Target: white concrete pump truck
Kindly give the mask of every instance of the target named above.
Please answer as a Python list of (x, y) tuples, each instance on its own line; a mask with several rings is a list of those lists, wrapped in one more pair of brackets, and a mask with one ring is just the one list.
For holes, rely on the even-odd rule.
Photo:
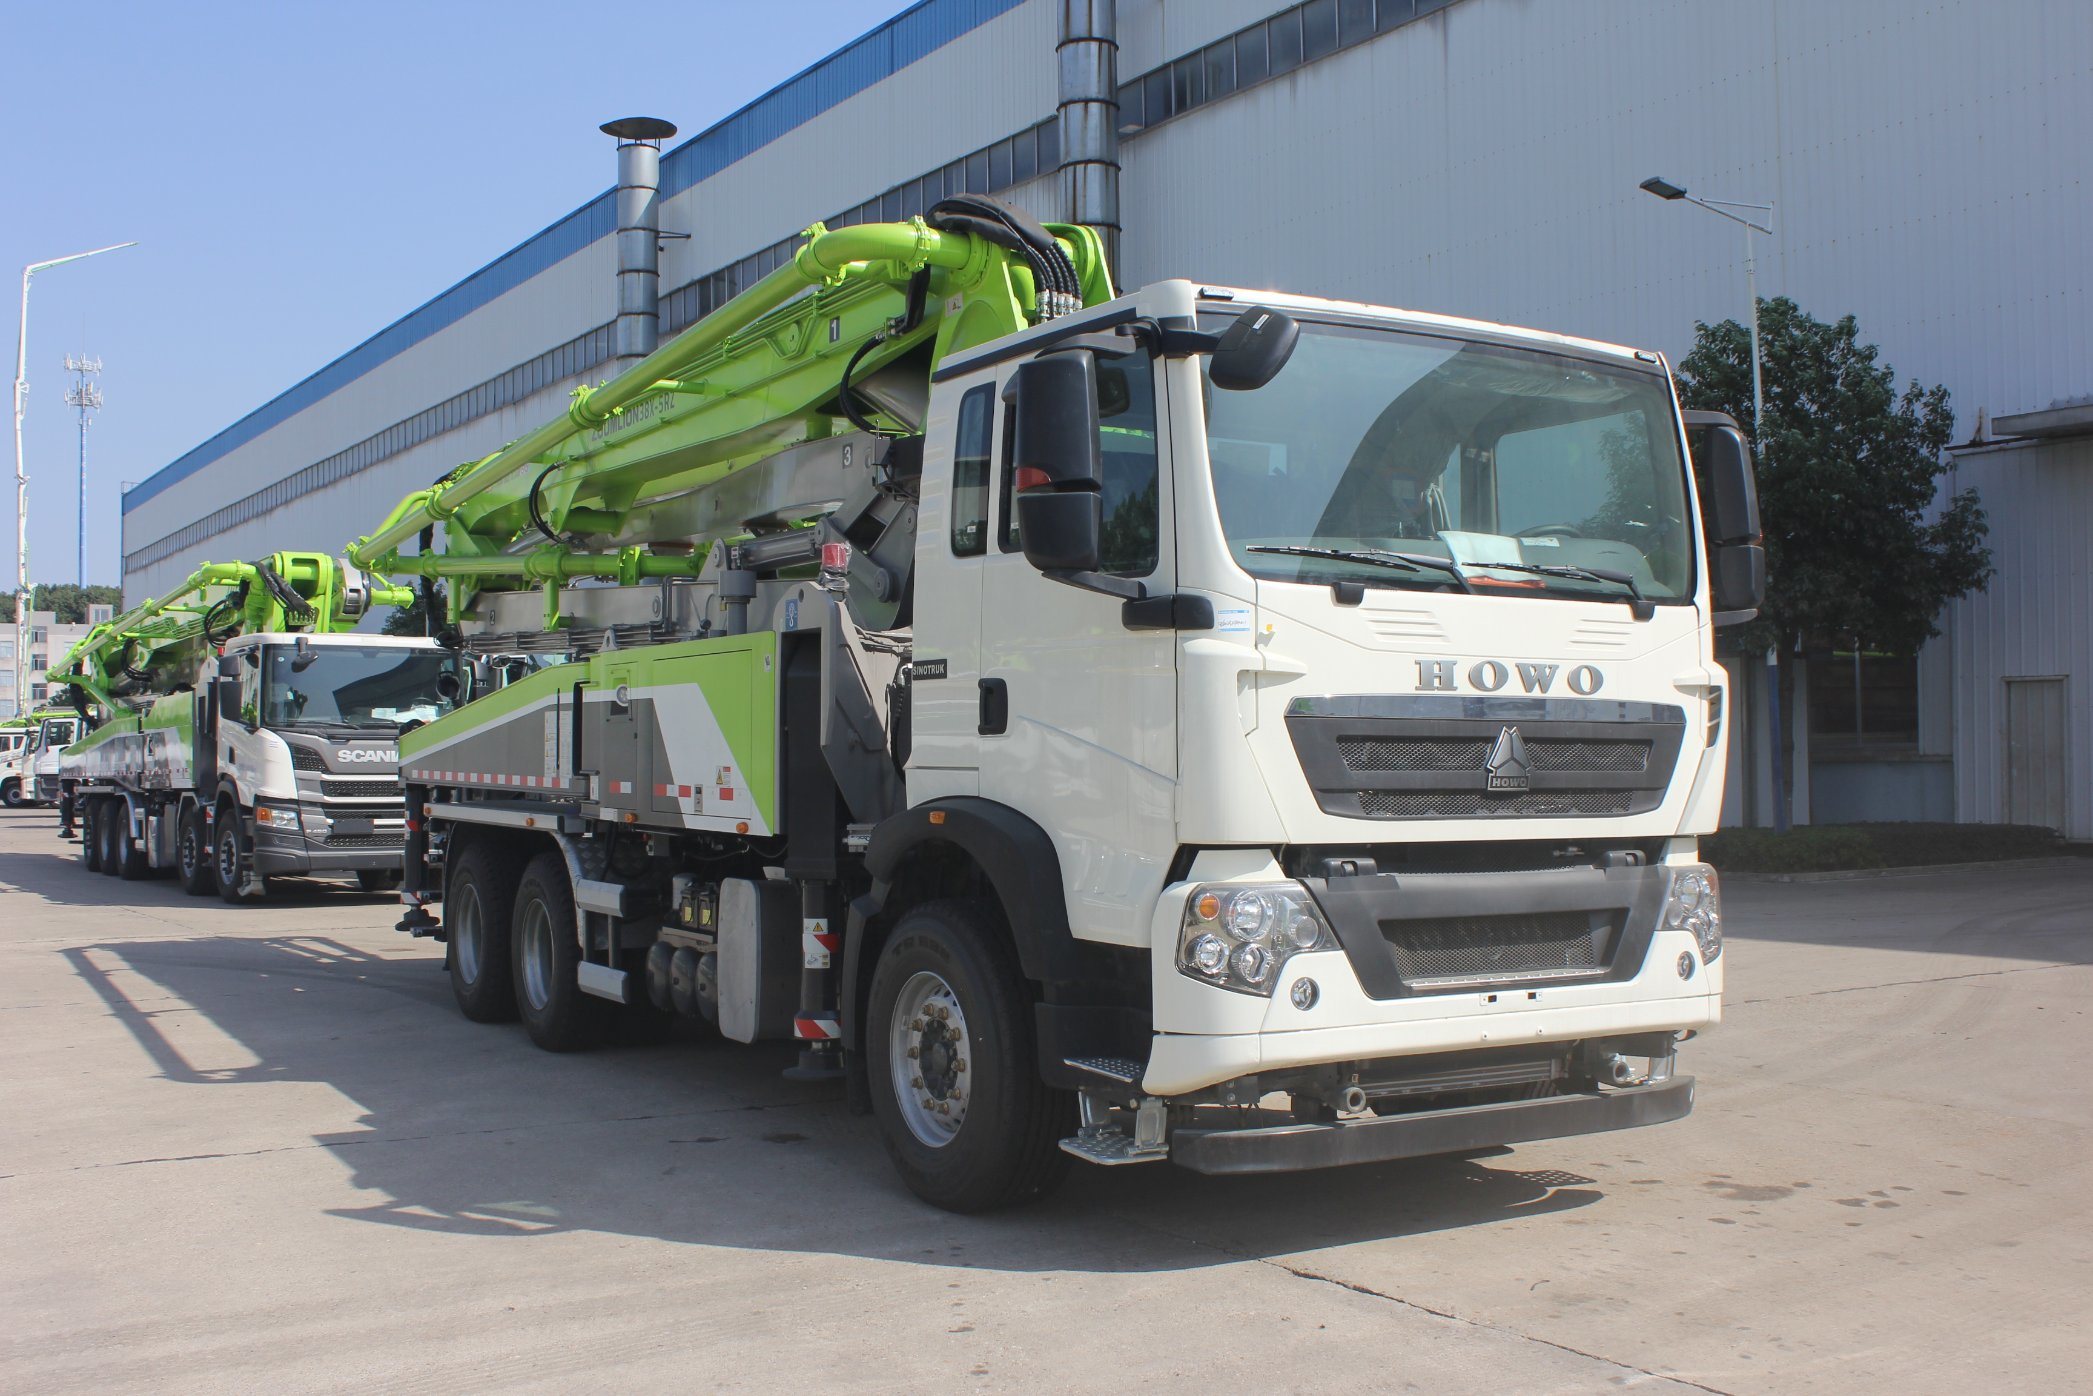
[(57, 755), (56, 780), (66, 829), (77, 823), (85, 867), (129, 880), (172, 869), (188, 892), (236, 903), (262, 897), (272, 875), (355, 877), (366, 891), (397, 886), (406, 819), (396, 751), (399, 733), (445, 712), (470, 682), (457, 657), (428, 639), (347, 634), (373, 606), (411, 602), (411, 590), (378, 584), (325, 554), (279, 553), (253, 563), (205, 564), (175, 590), (95, 628), (70, 652), (51, 681), (68, 688), (92, 731)]
[(552, 1051), (689, 1014), (736, 1041), (797, 1038), (800, 1075), (841, 1074), (918, 1195), (955, 1211), (1003, 1206), (1043, 1192), (1070, 1158), (1247, 1173), (1456, 1152), (1678, 1119), (1692, 1103), (1674, 1048), (1721, 1017), (1719, 889), (1694, 840), (1715, 827), (1725, 769), (1725, 685), (1712, 634), (1757, 607), (1764, 575), (1749, 462), (1734, 423), (1707, 423), (1696, 487), (1684, 418), (1657, 354), (1485, 323), (1172, 279), (1116, 296), (1094, 233), (968, 196), (907, 224), (812, 229), (795, 258), (544, 427), (404, 501), (349, 557), (373, 573), (448, 579), (449, 642), (476, 656), (537, 654), (534, 671), (402, 737), (410, 815), (401, 928), (441, 938), (459, 1007), (478, 1021), (517, 1017)]

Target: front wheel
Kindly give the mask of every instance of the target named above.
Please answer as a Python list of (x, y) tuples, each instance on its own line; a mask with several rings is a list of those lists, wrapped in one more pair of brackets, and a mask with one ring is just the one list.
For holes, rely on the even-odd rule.
[(208, 896), (217, 890), (215, 867), (203, 810), (192, 806), (183, 816), (177, 832), (177, 865), (182, 888), (189, 896)]
[(243, 888), (245, 873), (243, 866), (246, 850), (237, 810), (228, 806), (219, 812), (214, 840), (214, 872), (221, 900), (231, 905), (243, 905), (253, 900)]
[(1008, 1206), (1042, 1195), (1058, 1183), (1069, 1161), (1057, 1142), (1075, 1129), (1072, 1095), (1046, 1086), (1038, 1073), (1032, 1028), (1033, 1003), (1000, 918), (987, 903), (943, 900), (909, 911), (892, 931), (875, 971), (865, 1037), (873, 1108), (890, 1156), (904, 1181), (921, 1199), (946, 1210), (970, 1214)]
[(512, 943), (514, 982), (518, 1012), (535, 1044), (549, 1051), (567, 1052), (595, 1045), (609, 1025), (612, 1005), (580, 990), (577, 971), (581, 958), (572, 891), (565, 862), (558, 852), (549, 850), (537, 856), (526, 869), (515, 896)]
[(20, 808), (26, 803), (20, 779), (10, 779), (0, 784), (0, 804), (8, 808)]

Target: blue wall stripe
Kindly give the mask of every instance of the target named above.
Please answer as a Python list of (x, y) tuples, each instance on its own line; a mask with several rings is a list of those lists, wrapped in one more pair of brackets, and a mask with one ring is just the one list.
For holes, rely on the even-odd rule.
[[(666, 153), (662, 162), (662, 193), (667, 198), (686, 190), (973, 29), (1017, 7), (1025, 0), (921, 0), (916, 4)], [(124, 493), (122, 507), (126, 515), (162, 492), (566, 258), (615, 232), (614, 196), (608, 190), (371, 337)]]

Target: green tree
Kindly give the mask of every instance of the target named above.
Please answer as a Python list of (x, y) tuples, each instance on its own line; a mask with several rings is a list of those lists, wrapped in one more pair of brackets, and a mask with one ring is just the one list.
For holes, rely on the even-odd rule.
[[(115, 586), (101, 585), (82, 586), (74, 584), (37, 584), (32, 588), (31, 611), (55, 611), (57, 624), (85, 624), (89, 604), (108, 604), (121, 611), (121, 589)], [(9, 592), (0, 596), (0, 621), (11, 624), (15, 618), (15, 596)]]
[[(434, 633), (429, 627), (424, 592), (417, 585), (413, 601), (406, 607), (395, 607), (382, 624), (382, 631), (385, 635), (418, 637)], [(440, 624), (445, 593), (441, 582), (433, 584)]]
[[(1764, 440), (1757, 443), (1758, 485), (1769, 573), (1767, 600), (1758, 620), (1738, 637), (1743, 651), (1794, 654), (1799, 641), (1857, 640), (1876, 650), (1910, 655), (1938, 632), (1938, 617), (1947, 602), (1981, 588), (1992, 573), (1985, 515), (1974, 489), (1941, 495), (1954, 421), (1946, 388), (1909, 381), (1900, 393), (1892, 366), (1878, 363), (1878, 348), (1860, 341), (1854, 316), (1823, 323), (1781, 297), (1760, 301), (1765, 409)], [(1696, 346), (1678, 367), (1681, 396), (1687, 407), (1725, 411), (1752, 433), (1750, 333), (1736, 321), (1696, 325)], [(1792, 772), (1793, 665), (1782, 664), (1782, 769)]]

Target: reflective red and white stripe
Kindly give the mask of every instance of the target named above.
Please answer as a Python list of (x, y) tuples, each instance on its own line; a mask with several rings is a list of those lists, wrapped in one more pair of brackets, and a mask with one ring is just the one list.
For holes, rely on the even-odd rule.
[(795, 1018), (794, 1029), (796, 1038), (803, 1041), (818, 1041), (841, 1040), (839, 1020), (834, 1015), (823, 1015), (818, 1017), (800, 1016)]
[(568, 783), (564, 778), (535, 776), (508, 773), (443, 770), (434, 771), (409, 768), (404, 775), (405, 781), (413, 783), (461, 784), (487, 785), (508, 788), (549, 789), (568, 789)]

